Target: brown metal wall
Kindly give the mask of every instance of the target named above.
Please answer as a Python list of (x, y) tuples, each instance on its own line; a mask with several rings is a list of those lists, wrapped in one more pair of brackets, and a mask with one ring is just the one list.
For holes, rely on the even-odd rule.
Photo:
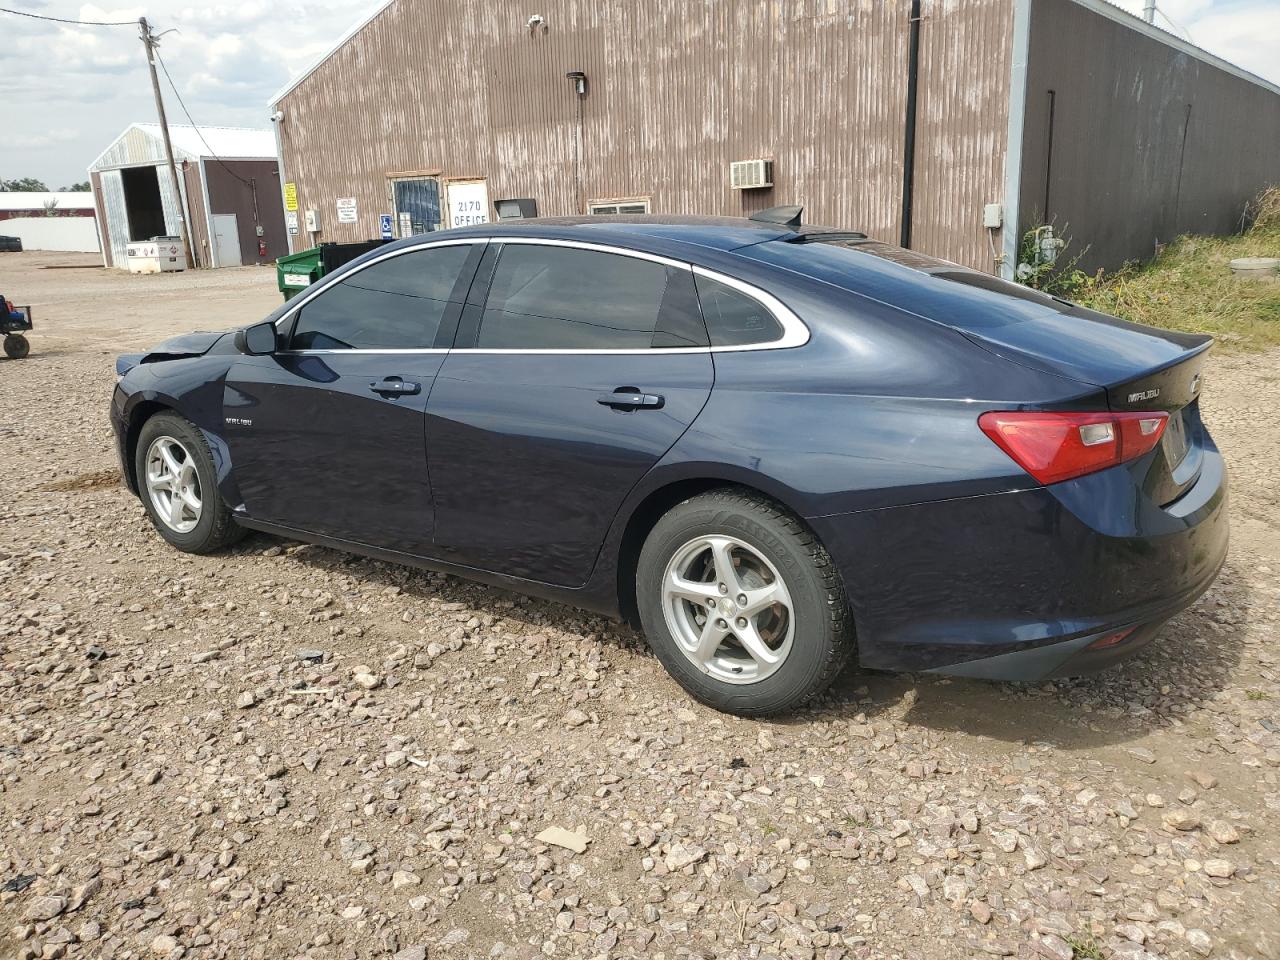
[(108, 233), (108, 224), (105, 203), (103, 195), (101, 173), (94, 171), (89, 174), (95, 203), (95, 215), (98, 225), (104, 265), (108, 267), (113, 265), (110, 239)]
[[(378, 235), (378, 214), (389, 211), (386, 174), (413, 171), (489, 179), (489, 198), (534, 197), (543, 216), (583, 212), (587, 200), (648, 196), (654, 213), (742, 214), (781, 203), (805, 203), (807, 221), (863, 229), (876, 237), (897, 240), (900, 201), (909, 1), (898, 0), (569, 0), (547, 8), (548, 29), (528, 29), (529, 5), (475, 0), (397, 0), (279, 102), (285, 116), (280, 128), (286, 178), (298, 184), (300, 211), (318, 210), (325, 240), (357, 240)], [(927, 0), (922, 31), (922, 75), (915, 228), (921, 249), (986, 268), (990, 260), (981, 223), (981, 203), (1000, 199), (1007, 114), (1009, 0)], [(727, 187), (730, 160), (774, 158), (774, 188), (743, 193)], [(337, 224), (335, 200), (357, 197), (359, 222)], [(580, 104), (564, 74), (575, 69), (587, 73), (589, 92)], [(580, 105), (582, 163), (577, 162)]]
[(1001, 230), (990, 233), (981, 225), (984, 204), (1004, 202), (1013, 6), (1012, 0), (927, 0), (922, 6), (916, 164), (911, 243), (915, 249), (993, 273), (998, 269), (991, 249), (1001, 250)]
[[(1068, 256), (1087, 249), (1080, 264), (1085, 268), (1114, 267), (1129, 259), (1151, 257), (1157, 242), (1166, 242), (1183, 233), (1229, 233), (1238, 229), (1244, 204), (1262, 188), (1280, 182), (1280, 95), (1189, 55), (1068, 0), (1034, 0), (1032, 12), (1021, 182), (1021, 215), (1024, 228), (1048, 220), (1073, 238)], [(1049, 148), (1049, 90), (1055, 91), (1051, 167)]]
[[(236, 214), (242, 265), (269, 263), (288, 253), (286, 228), (280, 200), (281, 192), (278, 164), (275, 160), (234, 160), (220, 161), (207, 158), (204, 162), (210, 214)], [(267, 251), (266, 256), (259, 256), (258, 238), (255, 228), (257, 224), (263, 225)]]
[(200, 167), (198, 162), (184, 161), (180, 165), (180, 174), (183, 180), (183, 189), (187, 197), (188, 228), (193, 249), (195, 262), (198, 267), (207, 267), (211, 264), (208, 227), (205, 215), (203, 189), (200, 178)]

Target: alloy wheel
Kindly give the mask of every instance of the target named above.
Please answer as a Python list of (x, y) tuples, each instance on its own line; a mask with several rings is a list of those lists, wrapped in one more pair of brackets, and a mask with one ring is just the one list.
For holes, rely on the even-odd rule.
[(157, 515), (168, 528), (178, 533), (187, 533), (194, 529), (201, 519), (202, 505), (199, 479), (194, 459), (188, 448), (172, 436), (160, 436), (153, 441), (147, 451), (145, 481), (149, 497)]
[(786, 585), (775, 566), (756, 549), (738, 538), (717, 535), (694, 538), (676, 551), (666, 568), (662, 581), (663, 607), (666, 623), (680, 650), (699, 670), (719, 680), (737, 684), (757, 683), (774, 673), (785, 660), (792, 647), (795, 625), (792, 601)]

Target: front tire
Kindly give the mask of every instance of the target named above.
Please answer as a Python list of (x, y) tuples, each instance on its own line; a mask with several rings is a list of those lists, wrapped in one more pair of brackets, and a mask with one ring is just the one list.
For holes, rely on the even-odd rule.
[(241, 539), (247, 531), (236, 523), (218, 491), (213, 458), (203, 434), (191, 423), (175, 413), (165, 412), (154, 416), (142, 426), (135, 451), (135, 470), (141, 500), (155, 528), (166, 541), (185, 553), (203, 554), (216, 551)]
[(763, 497), (730, 489), (699, 495), (676, 506), (658, 521), (642, 548), (637, 571), (637, 603), (649, 645), (671, 675), (692, 697), (717, 709), (744, 716), (762, 716), (795, 709), (825, 689), (850, 659), (855, 645), (844, 587), (825, 549), (799, 519)]

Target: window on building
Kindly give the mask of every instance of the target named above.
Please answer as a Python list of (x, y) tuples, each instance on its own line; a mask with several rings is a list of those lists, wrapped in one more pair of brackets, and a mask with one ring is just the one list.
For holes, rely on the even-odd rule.
[(777, 319), (761, 302), (723, 283), (698, 274), (695, 281), (702, 311), (712, 346), (741, 346), (768, 343), (781, 338), (784, 332)]
[(706, 346), (706, 334), (696, 309), (696, 298), (689, 271), (636, 257), (567, 247), (512, 243), (503, 249), (494, 273), (476, 344), (480, 349), (645, 349), (653, 347)]
[(302, 307), (291, 340), (292, 349), (431, 349), (448, 302), (472, 246), (463, 243), (407, 253), (362, 269), (324, 290)]
[(636, 199), (599, 201), (589, 201), (588, 210), (591, 215), (642, 214), (648, 214), (650, 210), (650, 198), (634, 198)]

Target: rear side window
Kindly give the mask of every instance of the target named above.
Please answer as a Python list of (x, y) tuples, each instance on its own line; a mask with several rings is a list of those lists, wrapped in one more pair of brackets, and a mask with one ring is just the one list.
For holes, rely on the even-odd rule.
[(781, 338), (784, 334), (781, 325), (769, 310), (757, 300), (721, 282), (699, 275), (695, 280), (702, 311), (712, 346), (741, 346), (768, 343)]
[(432, 349), (449, 300), (472, 246), (464, 243), (409, 252), (365, 268), (332, 285), (302, 307), (291, 340), (291, 349)]
[(706, 332), (697, 313), (696, 297), (689, 270), (630, 256), (570, 247), (530, 244), (508, 244), (501, 253), (491, 283), (476, 344), (479, 349), (623, 350), (707, 345)]

